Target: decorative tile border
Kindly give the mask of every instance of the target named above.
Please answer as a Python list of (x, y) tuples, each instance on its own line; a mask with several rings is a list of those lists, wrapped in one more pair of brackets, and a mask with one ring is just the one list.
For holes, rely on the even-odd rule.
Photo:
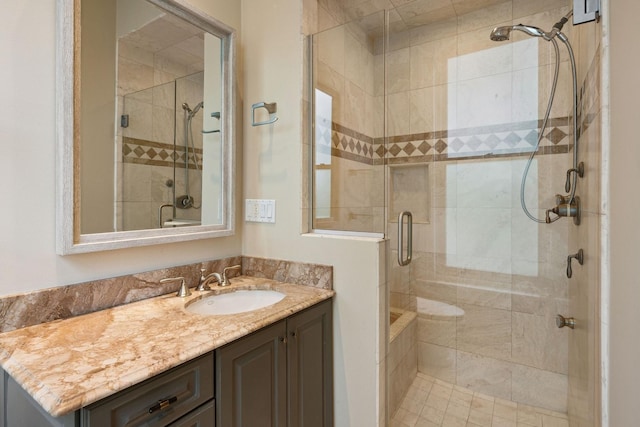
[(175, 283), (160, 284), (160, 278), (183, 276), (190, 287), (195, 286), (199, 280), (201, 268), (205, 268), (207, 272), (220, 272), (226, 267), (241, 264), (244, 275), (259, 277), (325, 289), (332, 289), (332, 267), (326, 266), (258, 258), (236, 256), (228, 258), (162, 269), (129, 275), (40, 290), (24, 294), (0, 297), (0, 332), (5, 332), (51, 321), (68, 318), (178, 291), (179, 284)]
[[(333, 156), (371, 165), (383, 164), (385, 160), (390, 164), (422, 162), (494, 157), (522, 156), (529, 155), (536, 144), (542, 123), (541, 120), (480, 127), (393, 136), (389, 137), (385, 147), (384, 138), (372, 138), (335, 123), (332, 124), (331, 146), (330, 151)], [(540, 144), (539, 154), (567, 153), (571, 150), (569, 117), (560, 117), (549, 120), (546, 132)], [(321, 144), (317, 149), (328, 152), (329, 148)]]
[[(186, 152), (183, 146), (176, 146), (174, 151), (174, 144), (169, 144), (127, 137), (123, 137), (122, 150), (122, 159), (124, 163), (131, 163), (148, 165), (153, 166), (160, 166), (173, 167), (174, 161), (174, 157), (176, 157), (176, 166), (184, 169)], [(197, 162), (197, 166), (194, 160), (193, 152), (190, 149), (189, 164), (189, 169), (202, 169), (202, 160), (203, 150), (199, 148), (195, 148), (195, 155)]]

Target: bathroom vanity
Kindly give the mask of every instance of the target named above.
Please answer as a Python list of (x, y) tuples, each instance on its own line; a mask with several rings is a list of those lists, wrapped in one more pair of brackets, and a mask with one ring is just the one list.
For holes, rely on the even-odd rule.
[(187, 299), (176, 297), (172, 294), (68, 319), (25, 328), (0, 335), (0, 359), (2, 366), (0, 427), (33, 426), (90, 427), (113, 426), (277, 426), (298, 425), (328, 427), (333, 425), (333, 404), (332, 291), (253, 278), (241, 278), (223, 292), (245, 289), (274, 289), (287, 295), (283, 300), (271, 306), (249, 312), (223, 316), (201, 316), (187, 312), (186, 306), (209, 295), (212, 291), (196, 292)]

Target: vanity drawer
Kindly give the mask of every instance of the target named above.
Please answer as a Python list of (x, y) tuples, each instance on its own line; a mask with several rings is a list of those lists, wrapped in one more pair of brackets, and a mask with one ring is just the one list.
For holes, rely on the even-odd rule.
[(92, 427), (124, 427), (143, 426), (153, 427), (166, 426), (212, 398), (214, 393), (213, 381), (214, 369), (213, 353), (208, 354), (125, 390), (82, 409), (83, 426)]

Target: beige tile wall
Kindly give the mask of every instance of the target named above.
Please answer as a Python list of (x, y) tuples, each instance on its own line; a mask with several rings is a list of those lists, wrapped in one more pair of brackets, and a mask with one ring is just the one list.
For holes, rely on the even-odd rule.
[(601, 248), (600, 233), (604, 211), (601, 202), (602, 153), (603, 149), (601, 124), (603, 119), (602, 106), (604, 101), (600, 96), (602, 89), (601, 66), (601, 52), (602, 24), (592, 22), (577, 28), (575, 40), (572, 40), (576, 54), (579, 88), (581, 90), (579, 120), (582, 133), (579, 142), (579, 159), (585, 162), (586, 169), (584, 178), (579, 180), (577, 192), (581, 198), (583, 213), (581, 226), (572, 226), (569, 235), (569, 252), (574, 253), (580, 248), (584, 249), (585, 261), (583, 266), (575, 265), (573, 278), (569, 281), (569, 290), (570, 302), (567, 313), (576, 319), (577, 325), (569, 341), (569, 415), (573, 426), (588, 426), (599, 425), (600, 415), (600, 364), (600, 306)]
[[(524, 158), (508, 159), (441, 161), (428, 164), (431, 183), (423, 191), (431, 203), (430, 223), (414, 225), (414, 261), (409, 272), (393, 266), (396, 252), (390, 258), (390, 304), (405, 308), (415, 308), (415, 296), (446, 302), (462, 308), (466, 313), (460, 318), (436, 318), (418, 313), (418, 371), (486, 394), (563, 412), (567, 411), (568, 367), (568, 331), (555, 328), (555, 315), (568, 309), (568, 284), (565, 273), (570, 221), (563, 220), (551, 225), (536, 226), (521, 213), (519, 194)], [(495, 54), (492, 63), (478, 63), (473, 53), (504, 46), (488, 40), (493, 26), (522, 22), (548, 28), (567, 12), (564, 2), (556, 1), (529, 7), (519, 2), (502, 2), (447, 22), (434, 23), (391, 36), (388, 61), (397, 63), (387, 68), (389, 99), (389, 130), (391, 135), (478, 126), (499, 116), (502, 123), (543, 117), (550, 85), (553, 52), (546, 43), (527, 44), (538, 49), (537, 56), (525, 55), (516, 50), (511, 58)], [(554, 194), (563, 192), (564, 175), (571, 162), (570, 154), (539, 156), (527, 182), (527, 204), (538, 218), (544, 217), (544, 209), (554, 205)], [(571, 112), (568, 58), (563, 51), (560, 81), (551, 117), (567, 117)], [(470, 93), (487, 90), (480, 98), (484, 100), (492, 93), (506, 97), (488, 115), (481, 103), (470, 107), (459, 101), (474, 102), (461, 89), (468, 84)], [(514, 89), (521, 78), (539, 81), (537, 93), (512, 91), (511, 87), (500, 86), (501, 79), (492, 76), (511, 72)], [(522, 113), (522, 105), (533, 94), (538, 100), (537, 106)], [(394, 223), (389, 229), (392, 249), (396, 247), (396, 233)], [(474, 79), (484, 79), (483, 87), (475, 85)], [(523, 36), (515, 35), (514, 41), (528, 40)]]

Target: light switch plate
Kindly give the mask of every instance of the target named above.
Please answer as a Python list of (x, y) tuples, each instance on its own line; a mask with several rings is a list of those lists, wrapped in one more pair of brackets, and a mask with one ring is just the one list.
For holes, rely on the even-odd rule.
[(275, 200), (263, 199), (245, 199), (245, 221), (250, 222), (275, 223), (275, 215), (276, 213)]

